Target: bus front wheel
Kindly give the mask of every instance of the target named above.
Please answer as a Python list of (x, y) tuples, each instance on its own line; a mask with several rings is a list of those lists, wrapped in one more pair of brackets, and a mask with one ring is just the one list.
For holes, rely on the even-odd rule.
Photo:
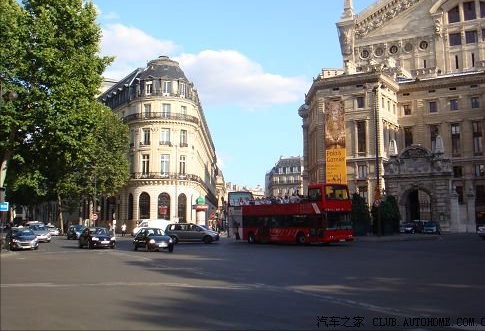
[(249, 233), (248, 237), (247, 241), (248, 239), (248, 243), (253, 244), (255, 244), (255, 236), (252, 232), (250, 233)]
[(300, 234), (299, 232), (296, 238), (296, 241), (298, 245), (304, 245), (306, 242), (304, 234), (300, 232)]

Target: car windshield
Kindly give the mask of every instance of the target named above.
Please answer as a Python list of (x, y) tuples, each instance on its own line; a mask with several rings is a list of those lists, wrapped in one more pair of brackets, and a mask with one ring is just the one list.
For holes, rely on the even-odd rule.
[(27, 228), (19, 228), (14, 230), (14, 233), (22, 236), (33, 235), (34, 235), (33, 231), (31, 229)]
[(147, 235), (150, 236), (160, 236), (164, 235), (164, 234), (163, 230), (162, 230), (158, 228), (149, 228), (151, 229), (147, 229)]
[(433, 222), (428, 222), (423, 226), (428, 227), (434, 227), (436, 224)]
[(91, 229), (90, 232), (94, 234), (101, 235), (103, 235), (108, 234), (108, 230), (105, 228), (94, 228), (96, 229)]
[(208, 226), (204, 225), (199, 225), (200, 227), (206, 230), (210, 230)]
[(37, 225), (31, 225), (30, 228), (35, 231), (39, 231), (48, 230), (46, 226), (45, 225), (41, 225), (35, 224)]

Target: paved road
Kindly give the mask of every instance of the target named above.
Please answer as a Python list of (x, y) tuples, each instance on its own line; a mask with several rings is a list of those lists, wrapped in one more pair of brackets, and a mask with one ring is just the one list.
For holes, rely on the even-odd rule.
[(56, 238), (49, 244), (42, 244), (38, 251), (1, 253), (1, 329), (44, 330), (170, 330), (177, 329), (272, 330), (277, 329), (296, 330), (485, 330), (484, 294), (485, 242), (472, 233), (423, 237), (396, 237), (392, 240), (376, 238), (329, 246), (251, 245), (225, 237), (215, 244), (177, 244), (174, 253), (162, 252), (150, 253), (132, 250), (130, 237), (119, 238), (116, 250), (102, 249), (98, 250), (78, 249), (75, 241), (69, 241), (62, 237)]

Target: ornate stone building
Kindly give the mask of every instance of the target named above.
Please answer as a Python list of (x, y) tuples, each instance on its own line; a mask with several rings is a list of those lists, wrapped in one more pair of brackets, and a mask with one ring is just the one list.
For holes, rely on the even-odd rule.
[[(141, 219), (168, 219), (181, 222), (205, 223), (209, 213), (218, 209), (218, 186), (224, 188), (223, 177), (218, 177), (218, 170), (214, 144), (195, 87), (185, 76), (178, 63), (162, 55), (157, 59), (150, 61), (145, 68), (138, 68), (103, 93), (99, 99), (113, 110), (129, 127), (130, 136), (129, 157), (131, 179), (116, 197), (116, 211), (118, 222), (127, 222), (129, 230)], [(196, 211), (193, 207), (199, 197), (203, 197), (206, 205)]]
[(303, 168), (303, 158), (299, 156), (297, 157), (281, 157), (275, 165), (266, 175), (265, 195), (269, 197), (273, 196), (276, 197), (281, 197), (290, 196), (294, 194), (303, 194), (303, 188), (302, 176)]
[(485, 222), (485, 162), (483, 140), (485, 125), (484, 97), (485, 85), (485, 0), (380, 0), (358, 14), (354, 14), (352, 0), (344, 0), (344, 11), (337, 25), (344, 69), (324, 69), (314, 81), (299, 112), (303, 120), (305, 172), (304, 183), (326, 180), (325, 113), (337, 107), (344, 107), (347, 178), (351, 191), (360, 193), (371, 204), (378, 191), (397, 197), (403, 221), (425, 219), (439, 221), (444, 230), (463, 232), (475, 230), (476, 222)]

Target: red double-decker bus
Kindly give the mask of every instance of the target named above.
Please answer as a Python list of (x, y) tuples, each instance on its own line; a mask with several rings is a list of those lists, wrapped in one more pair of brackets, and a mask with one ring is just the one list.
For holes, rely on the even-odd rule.
[(270, 203), (264, 200), (241, 204), (237, 211), (238, 230), (242, 233), (242, 239), (252, 243), (284, 243), (311, 244), (315, 243), (326, 244), (353, 240), (353, 234), (351, 220), (351, 212), (352, 204), (347, 185), (341, 184), (322, 183), (308, 185), (308, 195), (296, 201), (274, 201)]

